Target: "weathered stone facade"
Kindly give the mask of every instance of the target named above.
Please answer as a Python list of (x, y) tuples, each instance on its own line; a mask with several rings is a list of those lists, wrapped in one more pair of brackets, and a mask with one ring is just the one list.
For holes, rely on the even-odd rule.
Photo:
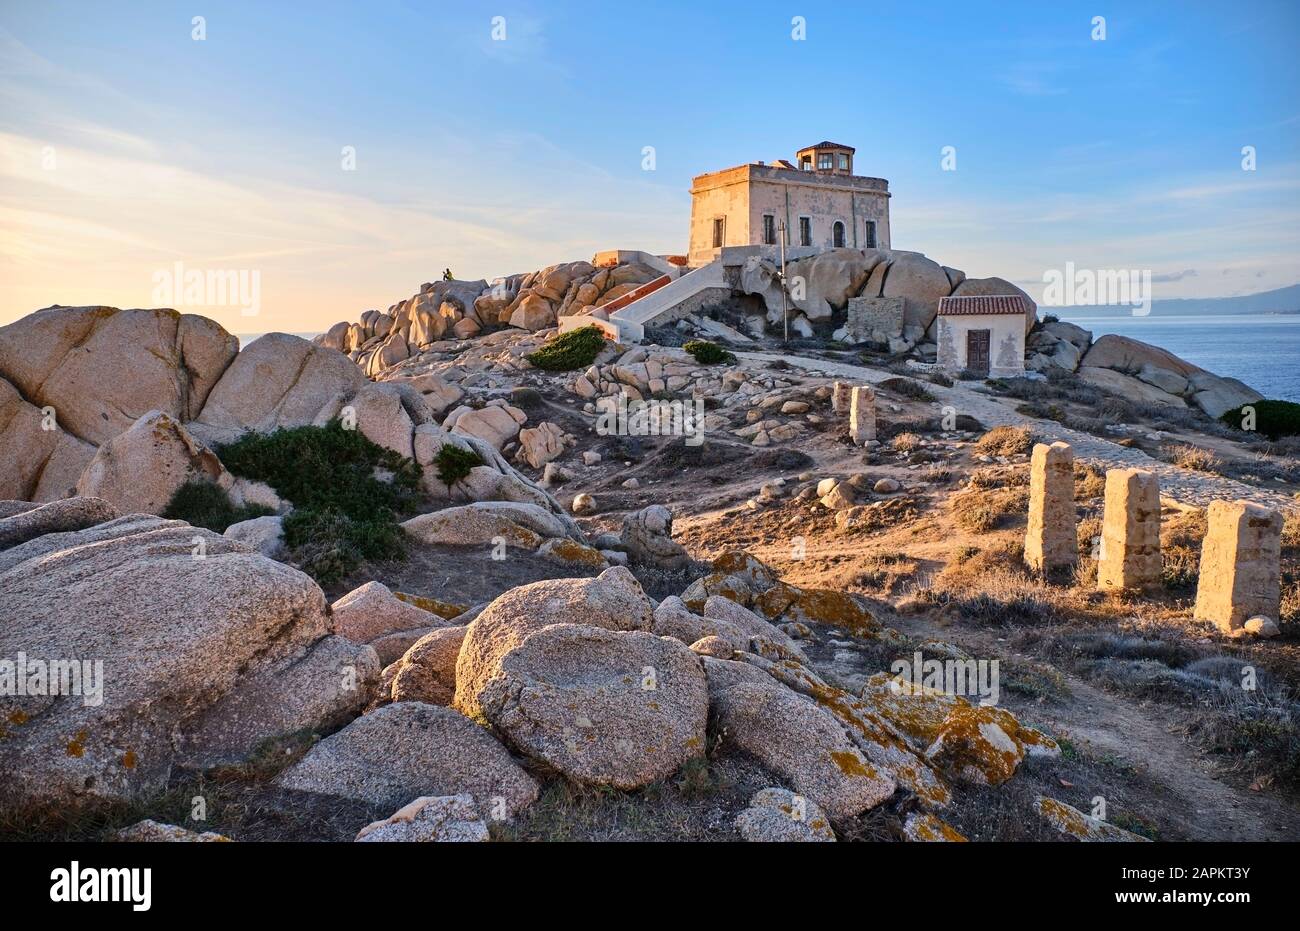
[(855, 445), (861, 445), (876, 438), (876, 399), (874, 389), (868, 386), (857, 386), (852, 389), (850, 405), (850, 438)]
[(1251, 617), (1262, 615), (1276, 624), (1280, 609), (1280, 555), (1283, 518), (1280, 512), (1246, 501), (1212, 501), (1207, 510), (1207, 532), (1203, 540), (1194, 618), (1213, 622), (1226, 633), (1237, 633)]
[(1073, 455), (1070, 445), (1059, 441), (1050, 445), (1036, 444), (1032, 454), (1028, 523), (1024, 552), (1024, 560), (1030, 568), (1040, 571), (1077, 565), (1076, 510), (1074, 498)]
[(888, 182), (884, 179), (854, 175), (849, 171), (819, 169), (815, 160), (806, 171), (780, 159), (772, 164), (752, 163), (698, 176), (691, 182), (692, 207), (688, 259), (691, 268), (708, 264), (719, 256), (721, 247), (775, 244), (779, 241), (774, 228), (784, 222), (790, 247), (890, 249)]
[(888, 344), (890, 340), (901, 339), (903, 335), (905, 312), (905, 297), (854, 297), (847, 301), (847, 317), (845, 325), (849, 342), (862, 343)]
[(1160, 504), (1158, 480), (1154, 473), (1137, 469), (1113, 469), (1106, 473), (1103, 523), (1100, 558), (1098, 562), (1097, 587), (1101, 590), (1132, 590), (1156, 586), (1160, 583), (1162, 567), (1160, 545)]

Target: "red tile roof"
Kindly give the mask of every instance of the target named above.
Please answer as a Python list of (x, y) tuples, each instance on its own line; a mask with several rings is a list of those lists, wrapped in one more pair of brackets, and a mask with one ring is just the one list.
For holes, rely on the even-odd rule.
[(948, 297), (940, 299), (938, 307), (938, 315), (1023, 314), (1029, 309), (1021, 295), (993, 295), (991, 296), (970, 296)]

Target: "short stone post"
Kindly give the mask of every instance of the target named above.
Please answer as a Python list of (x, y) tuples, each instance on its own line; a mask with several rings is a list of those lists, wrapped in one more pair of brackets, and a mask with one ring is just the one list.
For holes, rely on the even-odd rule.
[(868, 386), (852, 387), (849, 413), (851, 441), (856, 445), (861, 445), (876, 438), (876, 401), (874, 389)]
[(832, 389), (832, 411), (838, 413), (848, 413), (849, 411), (853, 386), (847, 382), (834, 381)]
[(1162, 568), (1160, 545), (1160, 504), (1158, 478), (1154, 473), (1137, 469), (1113, 469), (1106, 472), (1101, 551), (1097, 569), (1097, 587), (1101, 590), (1132, 590), (1160, 585)]
[(1070, 445), (1058, 441), (1050, 445), (1036, 444), (1032, 452), (1028, 522), (1024, 553), (1024, 560), (1030, 568), (1040, 571), (1077, 565), (1076, 509), (1074, 495), (1073, 457)]
[(1212, 501), (1207, 510), (1207, 530), (1202, 547), (1194, 618), (1211, 621), (1225, 633), (1237, 633), (1249, 618), (1261, 615), (1277, 624), (1280, 610), (1280, 556), (1283, 519), (1280, 512), (1248, 501)]

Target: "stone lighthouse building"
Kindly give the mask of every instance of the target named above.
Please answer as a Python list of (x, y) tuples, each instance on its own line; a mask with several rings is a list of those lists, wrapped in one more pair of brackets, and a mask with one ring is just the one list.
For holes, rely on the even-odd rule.
[(779, 225), (784, 221), (788, 247), (801, 250), (839, 248), (890, 248), (888, 182), (884, 179), (854, 175), (854, 147), (826, 141), (797, 151), (794, 162), (782, 158), (771, 164), (755, 162), (701, 175), (693, 179), (688, 265), (695, 269), (718, 258), (724, 246), (779, 245)]

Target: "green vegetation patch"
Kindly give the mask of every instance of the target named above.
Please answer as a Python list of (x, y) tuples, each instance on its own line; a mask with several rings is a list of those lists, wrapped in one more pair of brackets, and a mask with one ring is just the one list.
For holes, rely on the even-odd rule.
[(324, 586), (337, 582), (364, 559), (401, 558), (405, 553), (403, 533), (397, 521), (415, 512), (420, 501), (420, 469), (412, 460), (377, 445), (356, 430), (345, 430), (337, 419), (323, 427), (307, 426), (280, 430), (266, 434), (251, 433), (217, 449), (220, 459), (233, 474), (268, 484), (294, 507), (283, 523), (286, 544), (295, 562)]
[(472, 469), (485, 464), (480, 455), (475, 451), (462, 449), (446, 442), (439, 450), (434, 460), (439, 480), (450, 488), (451, 486), (467, 477)]
[(230, 500), (226, 492), (215, 484), (204, 480), (191, 480), (177, 490), (162, 513), (161, 517), (181, 521), (222, 533), (232, 524), (274, 513), (271, 509), (258, 505), (235, 506)]
[(1300, 436), (1300, 403), (1281, 400), (1261, 400), (1225, 412), (1221, 417), (1222, 422), (1237, 429), (1242, 429), (1249, 424), (1249, 409), (1254, 409), (1254, 430), (1274, 440), (1287, 436)]
[(705, 365), (728, 364), (734, 363), (738, 360), (733, 353), (712, 342), (705, 340), (690, 340), (683, 345), (683, 349), (692, 355), (699, 364)]
[(524, 357), (537, 368), (552, 371), (572, 371), (589, 367), (606, 345), (606, 338), (601, 330), (594, 325), (577, 329), (557, 336), (532, 353)]

